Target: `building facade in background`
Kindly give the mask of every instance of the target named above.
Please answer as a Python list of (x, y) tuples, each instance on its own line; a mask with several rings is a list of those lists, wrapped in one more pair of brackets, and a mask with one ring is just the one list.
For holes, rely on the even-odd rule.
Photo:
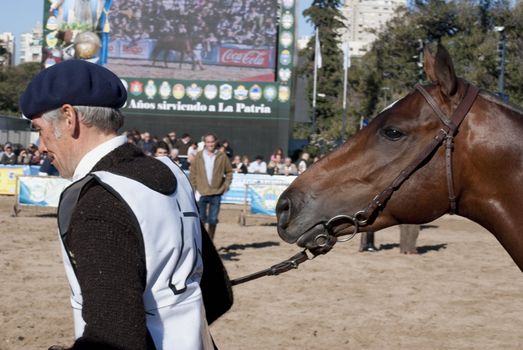
[(41, 23), (36, 23), (36, 24), (31, 33), (27, 33), (21, 34), (20, 41), (20, 54), (19, 63), (34, 62), (42, 62), (42, 48), (43, 28)]
[(10, 66), (14, 65), (15, 53), (15, 41), (14, 35), (10, 32), (4, 32), (0, 34), (0, 67)]
[(350, 51), (352, 57), (360, 57), (366, 54), (376, 37), (370, 30), (379, 30), (383, 28), (388, 20), (394, 16), (399, 6), (406, 5), (406, 0), (346, 0), (342, 12), (347, 20), (346, 24), (347, 30), (343, 35), (343, 42), (349, 42)]

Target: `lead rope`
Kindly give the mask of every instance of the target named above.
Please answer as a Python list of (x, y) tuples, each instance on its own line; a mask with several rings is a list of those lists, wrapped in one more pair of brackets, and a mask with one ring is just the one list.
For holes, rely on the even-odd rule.
[(297, 269), (300, 264), (308, 260), (314, 259), (318, 254), (313, 254), (309, 249), (305, 249), (288, 259), (272, 266), (269, 268), (235, 279), (231, 280), (230, 283), (232, 286), (244, 283), (261, 277), (268, 276), (275, 276), (293, 269)]

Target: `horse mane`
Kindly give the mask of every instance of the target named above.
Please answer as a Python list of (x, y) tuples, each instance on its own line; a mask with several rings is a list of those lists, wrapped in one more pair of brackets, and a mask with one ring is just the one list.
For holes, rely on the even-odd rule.
[(496, 95), (495, 94), (488, 91), (482, 89), (479, 94), (484, 98), (490, 102), (494, 103), (510, 110), (523, 116), (523, 109), (520, 107), (512, 103), (503, 101)]

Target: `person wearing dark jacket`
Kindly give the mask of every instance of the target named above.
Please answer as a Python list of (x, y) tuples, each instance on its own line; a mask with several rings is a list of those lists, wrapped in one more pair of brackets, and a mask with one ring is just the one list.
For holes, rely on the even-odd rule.
[(202, 229), (190, 183), (179, 167), (166, 157), (147, 157), (137, 146), (127, 143), (126, 136), (117, 136), (117, 130), (123, 125), (123, 116), (119, 110), (127, 99), (126, 91), (119, 78), (104, 67), (80, 60), (68, 60), (43, 70), (31, 81), (20, 100), (21, 109), (40, 133), (40, 150), (46, 151), (62, 177), (72, 178), (73, 183), (62, 192), (58, 213), (58, 222), (64, 263), (71, 290), (76, 341), (70, 349), (215, 349), (207, 325), (225, 312), (233, 303), (226, 272), (210, 240)]

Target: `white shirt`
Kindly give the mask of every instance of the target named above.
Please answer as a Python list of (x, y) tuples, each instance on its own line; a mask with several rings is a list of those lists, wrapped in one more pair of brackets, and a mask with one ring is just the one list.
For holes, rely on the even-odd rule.
[(263, 161), (262, 160), (259, 164), (257, 161), (252, 161), (254, 162), (251, 162), (248, 168), (248, 172), (251, 173), (267, 173), (267, 166), (265, 162)]
[(216, 150), (215, 152), (211, 154), (206, 150), (203, 151), (203, 156), (206, 174), (209, 185), (212, 186), (212, 182), (213, 172), (214, 162), (216, 158)]
[(106, 155), (118, 147), (126, 143), (128, 138), (124, 135), (120, 135), (122, 136), (117, 136), (97, 146), (86, 154), (84, 156), (80, 161), (77, 166), (73, 175), (72, 180), (76, 181), (86, 176), (101, 159)]

